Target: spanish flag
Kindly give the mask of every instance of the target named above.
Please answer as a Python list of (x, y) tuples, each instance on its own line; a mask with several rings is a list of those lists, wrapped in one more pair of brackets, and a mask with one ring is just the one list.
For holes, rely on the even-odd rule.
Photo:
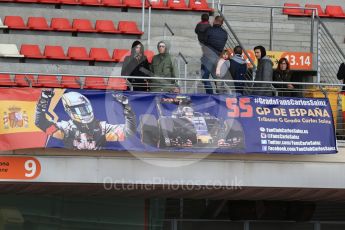
[(9, 150), (29, 148), (40, 148), (45, 147), (48, 136), (35, 125), (35, 111), (37, 102), (41, 94), (42, 89), (26, 88), (1, 88), (0, 91), (0, 150), (4, 151)]

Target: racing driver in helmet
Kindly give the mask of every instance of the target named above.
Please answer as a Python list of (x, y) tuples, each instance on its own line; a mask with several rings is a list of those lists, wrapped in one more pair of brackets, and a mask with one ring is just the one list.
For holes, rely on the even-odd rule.
[(46, 117), (49, 104), (55, 93), (51, 90), (43, 90), (36, 107), (36, 112), (35, 125), (52, 137), (63, 140), (65, 147), (70, 149), (93, 150), (101, 149), (107, 141), (124, 141), (126, 138), (135, 134), (136, 127), (135, 120), (135, 116), (128, 102), (128, 98), (121, 94), (113, 94), (114, 99), (122, 105), (125, 119), (125, 124), (110, 124), (105, 121), (100, 121), (95, 118), (94, 115), (92, 106), (89, 100), (83, 95), (77, 92), (72, 92), (64, 93), (62, 97), (62, 101), (64, 109), (71, 119), (67, 121), (54, 122)]

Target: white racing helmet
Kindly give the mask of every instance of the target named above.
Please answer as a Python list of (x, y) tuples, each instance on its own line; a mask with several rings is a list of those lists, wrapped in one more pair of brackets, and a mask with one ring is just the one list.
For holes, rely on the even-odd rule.
[(75, 121), (83, 124), (87, 124), (92, 122), (94, 118), (93, 110), (90, 102), (86, 97), (81, 94), (77, 92), (69, 92), (62, 95), (62, 101), (65, 111), (67, 112), (71, 119)]

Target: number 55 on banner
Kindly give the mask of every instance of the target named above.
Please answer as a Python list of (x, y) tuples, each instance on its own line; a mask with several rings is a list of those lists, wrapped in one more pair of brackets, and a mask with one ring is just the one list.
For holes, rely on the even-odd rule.
[(31, 180), (37, 178), (40, 174), (41, 170), (41, 166), (38, 160), (32, 157), (0, 157), (0, 180)]

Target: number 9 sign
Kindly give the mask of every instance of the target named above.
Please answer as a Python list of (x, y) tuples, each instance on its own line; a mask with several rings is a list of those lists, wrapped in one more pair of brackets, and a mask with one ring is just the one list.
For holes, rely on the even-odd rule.
[(30, 157), (0, 157), (0, 180), (31, 180), (37, 178), (40, 174), (41, 170), (41, 166), (39, 162), (36, 158)]

